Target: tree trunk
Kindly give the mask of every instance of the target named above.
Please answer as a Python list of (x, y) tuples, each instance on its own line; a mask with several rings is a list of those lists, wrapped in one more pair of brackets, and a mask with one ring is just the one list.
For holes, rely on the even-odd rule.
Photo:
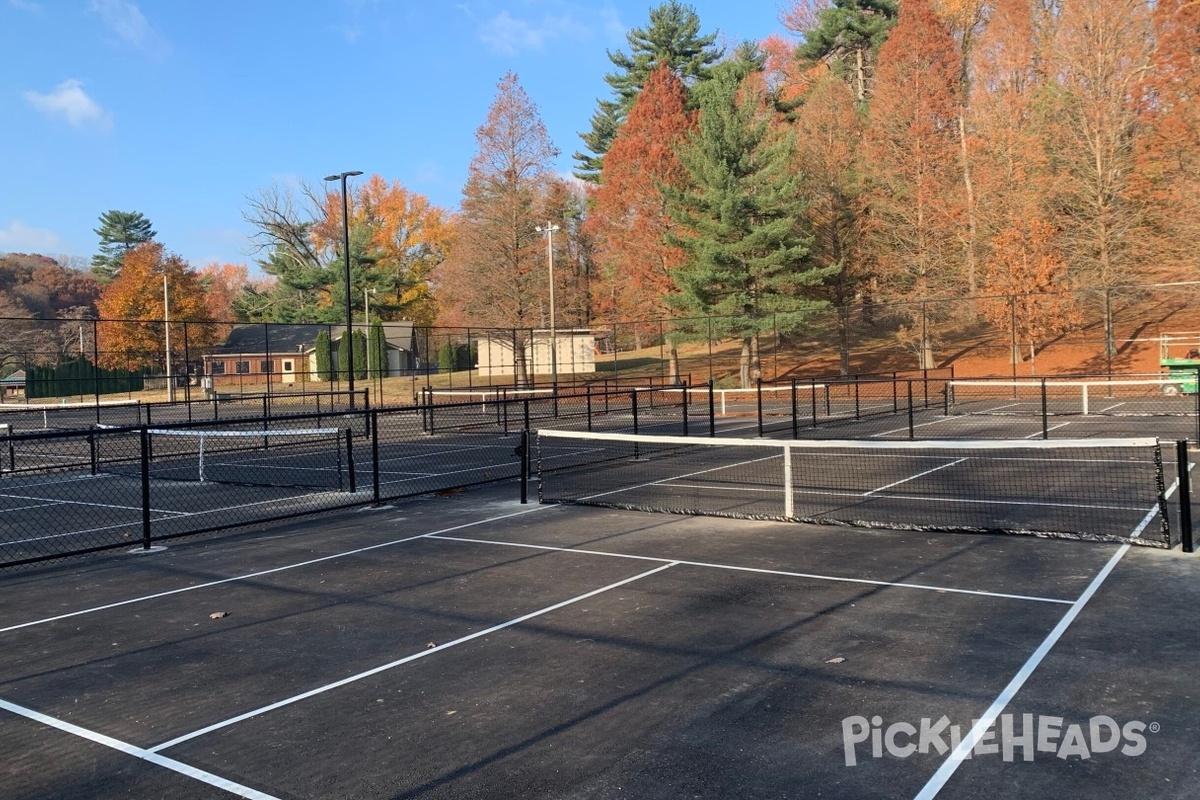
[(525, 387), (529, 386), (529, 377), (525, 354), (525, 343), (521, 337), (515, 331), (512, 339), (513, 347), (515, 380), (518, 387)]
[(844, 377), (849, 375), (850, 371), (850, 356), (849, 329), (850, 307), (847, 305), (841, 305), (838, 310), (840, 320), (839, 331), (839, 367), (840, 375)]
[(865, 100), (865, 79), (863, 51), (861, 47), (856, 49), (856, 70), (857, 98), (860, 103)]
[(743, 337), (742, 343), (740, 363), (740, 380), (741, 388), (745, 389), (750, 388), (751, 358), (751, 344), (753, 337)]
[(976, 255), (978, 228), (976, 208), (965, 126), (965, 108), (960, 104), (958, 114), (958, 131), (967, 216), (967, 241), (965, 245), (965, 264), (968, 295), (977, 294), (976, 275)]
[(674, 341), (668, 341), (668, 380), (673, 383), (678, 383), (680, 378), (679, 375), (679, 361), (677, 347)]
[(750, 338), (750, 385), (754, 385), (761, 380), (762, 376), (760, 348), (759, 338), (757, 334)]

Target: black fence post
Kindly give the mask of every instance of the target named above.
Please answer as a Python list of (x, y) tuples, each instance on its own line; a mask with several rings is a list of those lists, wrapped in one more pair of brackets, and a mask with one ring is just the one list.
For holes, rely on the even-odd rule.
[(1200, 446), (1200, 366), (1197, 367), (1196, 385), (1196, 389), (1195, 393), (1196, 399), (1197, 435), (1196, 441), (1198, 446)]
[(792, 439), (798, 439), (798, 410), (797, 387), (796, 379), (792, 378), (791, 383), (790, 391), (791, 399)]
[(857, 420), (861, 419), (860, 394), (860, 384), (856, 377), (854, 384), (855, 419)]
[(688, 395), (689, 389), (687, 382), (685, 380), (681, 385), (682, 409), (683, 433), (684, 437), (689, 435), (689, 399)]
[(521, 431), (521, 439), (519, 448), (519, 452), (521, 464), (520, 469), (520, 504), (527, 504), (528, 498), (529, 462), (528, 454), (529, 442), (529, 432), (527, 428)]
[(352, 438), (353, 434), (352, 428), (348, 427), (345, 430), (346, 462), (347, 467), (349, 490), (351, 494), (356, 493), (357, 490)]
[(1042, 439), (1048, 439), (1049, 430), (1048, 423), (1048, 415), (1047, 392), (1046, 378), (1042, 377), (1040, 386), (1041, 396)]
[(763, 402), (762, 387), (762, 377), (756, 379), (756, 397), (757, 417), (758, 435), (760, 439), (764, 436)]
[[(893, 394), (893, 414), (898, 413), (899, 408), (898, 405), (898, 378), (893, 374), (892, 384)], [(911, 397), (910, 399), (910, 408), (911, 406)]]
[[(94, 431), (88, 433), (90, 473), (94, 475), (98, 474), (97, 449), (97, 445)], [(10, 461), (11, 459), (11, 442), (10, 444)]]
[(630, 392), (632, 417), (633, 423), (633, 432), (636, 436), (639, 432), (638, 405), (638, 394), (635, 388), (634, 390)]
[(817, 397), (817, 384), (815, 378), (810, 378), (811, 400), (811, 427), (816, 429), (817, 425), (818, 406)]
[(592, 413), (592, 404), (591, 385), (588, 383), (585, 387), (586, 405), (586, 415), (587, 431), (591, 432), (593, 428)]
[(708, 411), (709, 433), (709, 437), (715, 437), (715, 388), (713, 379), (710, 377), (707, 383), (708, 393)]
[(370, 410), (369, 415), (369, 427), (372, 450), (372, 477), (373, 505), (377, 507), (380, 503), (380, 470), (378, 424), (378, 410)]
[(912, 379), (907, 380), (908, 418), (908, 426), (909, 440), (915, 439), (914, 422), (913, 395)]
[(1191, 496), (1190, 461), (1187, 440), (1176, 441), (1179, 486), (1178, 484), (1182, 548), (1184, 553), (1190, 553), (1194, 552), (1191, 506)]
[(149, 434), (147, 426), (141, 426), (140, 431), (141, 487), (143, 550), (149, 550), (151, 546), (151, 516), (150, 493), (150, 457)]

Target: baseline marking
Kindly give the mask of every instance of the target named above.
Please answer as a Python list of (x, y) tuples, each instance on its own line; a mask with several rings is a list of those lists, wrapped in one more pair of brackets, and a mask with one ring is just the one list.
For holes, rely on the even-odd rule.
[(239, 715), (149, 748), (149, 752), (155, 753), (206, 734), (277, 709), (332, 690), (490, 634), (499, 631), (645, 578), (674, 566), (680, 562), (669, 562), (652, 569), (496, 625), (461, 637), (433, 648), (426, 649), (360, 673)]
[(0, 708), (33, 721), (79, 737), (178, 773), (250, 800), (279, 800), (273, 796), (170, 758), (136, 746), (0, 699)]

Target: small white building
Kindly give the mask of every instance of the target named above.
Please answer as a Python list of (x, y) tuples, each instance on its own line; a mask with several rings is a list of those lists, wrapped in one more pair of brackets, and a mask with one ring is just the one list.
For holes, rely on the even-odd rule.
[[(595, 373), (596, 359), (596, 335), (589, 329), (569, 329), (557, 330), (552, 337), (550, 330), (537, 329), (532, 331), (517, 331), (517, 339), (527, 339), (523, 343), (527, 374), (532, 375), (551, 375), (556, 368), (558, 376)], [(482, 334), (478, 340), (478, 356), (476, 366), (481, 377), (513, 376), (516, 371), (513, 334), (504, 330)], [(552, 341), (554, 345), (555, 363), (551, 359)]]

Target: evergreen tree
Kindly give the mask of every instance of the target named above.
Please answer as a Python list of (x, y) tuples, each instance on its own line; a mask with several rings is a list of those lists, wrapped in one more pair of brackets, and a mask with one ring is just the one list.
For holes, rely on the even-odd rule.
[(813, 298), (815, 288), (837, 267), (813, 267), (808, 257), (811, 242), (801, 228), (806, 209), (799, 177), (792, 168), (793, 142), (789, 134), (771, 125), (772, 112), (754, 53), (742, 49), (738, 58), (722, 64), (696, 94), (700, 108), (698, 130), (689, 136), (679, 155), (691, 178), (691, 186), (681, 190), (663, 186), (670, 213), (689, 233), (671, 237), (686, 250), (685, 264), (671, 272), (680, 292), (667, 298), (670, 305), (687, 316), (714, 316), (714, 333), (742, 339), (742, 382), (745, 387), (761, 376), (756, 336), (764, 330), (796, 330), (810, 311), (826, 304)]
[(650, 25), (646, 28), (635, 28), (626, 34), (631, 54), (620, 51), (607, 53), (618, 70), (605, 76), (605, 80), (613, 90), (614, 100), (599, 100), (599, 106), (591, 121), (592, 130), (579, 135), (592, 155), (580, 152), (573, 154), (579, 166), (575, 174), (580, 179), (599, 182), (604, 157), (645, 82), (658, 65), (663, 64), (677, 77), (689, 83), (706, 79), (710, 73), (710, 66), (722, 58), (723, 50), (715, 45), (716, 33), (700, 36), (700, 19), (692, 6), (671, 0), (649, 10)]
[(374, 376), (387, 377), (387, 357), (386, 340), (382, 324), (378, 319), (371, 323), (369, 331), (369, 358), (368, 363), (370, 374)]
[(899, 0), (833, 0), (832, 4), (817, 13), (817, 27), (804, 31), (805, 41), (797, 48), (797, 57), (811, 61), (830, 60), (834, 72), (852, 84), (860, 102), (865, 100), (869, 92), (867, 86), (879, 50), (897, 19)]
[(367, 353), (367, 337), (361, 330), (353, 330), (351, 337), (351, 344), (353, 348), (354, 376), (356, 380), (362, 380), (366, 378), (368, 373), (366, 357)]
[(337, 375), (339, 380), (347, 380), (349, 376), (350, 346), (351, 347), (350, 337), (346, 337), (344, 331), (338, 340), (337, 353)]
[(318, 379), (324, 381), (328, 381), (332, 379), (331, 369), (332, 365), (332, 348), (330, 335), (328, 330), (321, 330), (318, 334), (315, 341), (315, 366)]
[(438, 354), (438, 366), (439, 372), (446, 373), (454, 371), (456, 367), (456, 352), (454, 344), (447, 340), (439, 349)]
[(93, 231), (100, 237), (99, 253), (93, 256), (91, 264), (93, 272), (103, 281), (113, 280), (120, 271), (127, 253), (138, 245), (153, 240), (158, 233), (152, 229), (150, 221), (140, 212), (126, 212), (115, 210), (110, 210), (99, 216), (100, 226)]

